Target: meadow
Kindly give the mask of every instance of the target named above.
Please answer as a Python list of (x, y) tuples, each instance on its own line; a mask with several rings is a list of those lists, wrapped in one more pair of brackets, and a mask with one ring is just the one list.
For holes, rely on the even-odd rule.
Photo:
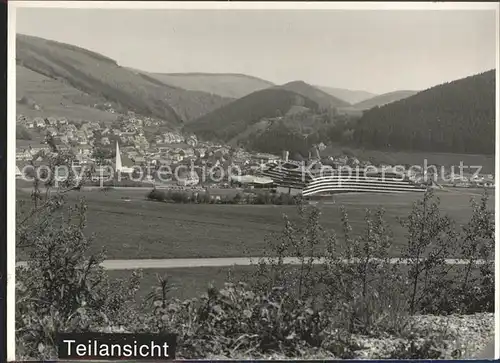
[[(260, 256), (267, 244), (266, 239), (284, 228), (283, 214), (288, 215), (292, 220), (297, 217), (296, 206), (171, 204), (149, 201), (145, 199), (147, 191), (128, 189), (123, 190), (72, 192), (68, 195), (69, 201), (75, 201), (80, 197), (85, 197), (88, 204), (86, 232), (94, 237), (93, 247), (94, 252), (105, 248), (108, 259), (240, 257), (251, 256)], [(334, 229), (341, 235), (340, 205), (345, 205), (354, 232), (361, 232), (364, 227), (365, 209), (383, 207), (386, 213), (384, 217), (392, 228), (396, 247), (393, 252), (395, 258), (399, 254), (399, 248), (405, 244), (405, 230), (400, 226), (397, 218), (406, 216), (410, 213), (413, 202), (423, 195), (416, 193), (390, 195), (376, 194), (349, 194), (339, 195), (316, 204), (322, 211), (321, 222), (325, 229)], [(466, 223), (471, 215), (470, 197), (480, 198), (481, 190), (449, 190), (435, 192), (440, 197), (442, 210), (460, 224)], [(17, 199), (29, 199), (29, 193), (24, 190), (17, 193)], [(490, 205), (494, 209), (494, 198), (492, 194)], [(24, 257), (19, 254), (18, 259)]]

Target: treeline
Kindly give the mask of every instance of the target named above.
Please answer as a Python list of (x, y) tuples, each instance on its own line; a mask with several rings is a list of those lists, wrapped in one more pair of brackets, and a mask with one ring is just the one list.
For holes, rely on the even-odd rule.
[(293, 205), (297, 204), (298, 199), (295, 197), (285, 193), (271, 193), (268, 191), (261, 191), (249, 193), (238, 193), (233, 196), (227, 195), (219, 197), (212, 195), (208, 192), (193, 192), (173, 190), (161, 191), (163, 190), (154, 189), (147, 194), (147, 199), (157, 201), (169, 203), (192, 204), (235, 204), (258, 205)]
[(299, 155), (306, 158), (316, 138), (315, 137), (307, 138), (303, 135), (282, 124), (278, 126), (267, 130), (249, 135), (245, 142), (245, 146), (251, 150), (267, 153), (279, 154), (284, 150), (288, 150), (291, 156)]
[(410, 97), (381, 107), (377, 107), (366, 111), (354, 128), (353, 141), (359, 146), (369, 148), (464, 153), (493, 154), (495, 150), (495, 70), (434, 87)]
[(266, 130), (250, 134), (245, 139), (240, 142), (243, 146), (251, 150), (268, 153), (279, 154), (285, 150), (289, 151), (292, 158), (298, 160), (308, 157), (310, 152), (314, 153), (314, 146), (322, 142), (326, 144), (332, 142), (346, 144), (352, 143), (356, 118), (350, 117), (346, 115), (340, 115), (327, 113), (312, 115), (305, 113), (300, 115), (287, 116), (281, 121), (274, 124)]

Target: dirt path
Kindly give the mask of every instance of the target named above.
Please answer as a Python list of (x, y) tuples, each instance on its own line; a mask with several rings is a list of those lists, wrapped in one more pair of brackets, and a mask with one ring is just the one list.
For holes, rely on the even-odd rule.
[[(123, 270), (146, 269), (160, 269), (183, 268), (208, 267), (219, 267), (242, 266), (247, 266), (258, 262), (259, 257), (245, 258), (247, 257), (236, 257), (232, 258), (200, 258), (186, 259), (182, 258), (178, 259), (141, 259), (119, 260), (105, 260), (101, 265), (107, 270)], [(467, 260), (451, 259), (447, 259), (445, 263), (455, 265), (463, 265), (467, 263)], [(301, 264), (297, 258), (284, 258), (284, 263), (291, 264)], [(391, 258), (390, 263), (394, 264), (398, 262), (404, 265), (408, 263), (408, 261), (395, 258)], [(16, 266), (25, 266), (27, 262), (18, 262)], [(314, 261), (315, 264), (322, 264), (323, 260), (319, 259)], [(350, 263), (344, 259), (343, 263)], [(480, 264), (483, 261), (476, 261)]]

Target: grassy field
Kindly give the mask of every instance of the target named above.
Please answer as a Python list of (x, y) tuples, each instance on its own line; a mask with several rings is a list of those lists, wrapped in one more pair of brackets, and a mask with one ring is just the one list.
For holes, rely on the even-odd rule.
[(111, 122), (115, 120), (118, 115), (96, 109), (92, 105), (96, 103), (105, 103), (106, 99), (96, 96), (92, 96), (74, 88), (68, 84), (52, 78), (47, 77), (22, 66), (16, 66), (16, 97), (19, 101), (23, 96), (35, 101), (41, 108), (41, 110), (36, 110), (29, 106), (21, 103), (17, 103), (17, 114), (22, 114), (31, 118), (38, 117), (65, 117), (72, 120), (82, 120)]
[[(78, 197), (85, 197), (88, 203), (88, 233), (95, 235), (94, 250), (107, 249), (107, 259), (168, 258), (241, 257), (248, 255), (259, 256), (266, 246), (265, 237), (284, 229), (283, 214), (289, 215), (293, 220), (297, 215), (295, 206), (217, 205), (191, 205), (159, 203), (145, 200), (146, 190), (124, 190), (73, 192), (69, 195), (69, 200), (75, 201)], [(375, 208), (382, 206), (386, 211), (386, 219), (393, 229), (396, 247), (393, 254), (397, 257), (399, 248), (405, 241), (405, 232), (399, 225), (396, 217), (404, 217), (410, 212), (413, 202), (422, 195), (409, 193), (397, 195), (367, 194), (348, 194), (334, 196), (335, 204), (317, 203), (322, 212), (322, 224), (329, 229), (335, 229), (340, 233), (340, 205), (346, 206), (354, 232), (361, 231), (364, 227), (365, 208)], [(471, 212), (469, 205), (472, 195), (479, 199), (481, 191), (463, 190), (438, 191), (443, 210), (461, 224), (467, 222)], [(17, 199), (28, 199), (30, 194), (26, 192), (18, 192)], [(493, 195), (490, 200), (491, 208), (495, 208)]]

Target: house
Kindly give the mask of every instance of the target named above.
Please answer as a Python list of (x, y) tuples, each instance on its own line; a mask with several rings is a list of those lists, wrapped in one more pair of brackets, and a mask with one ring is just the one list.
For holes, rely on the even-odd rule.
[(186, 142), (189, 146), (193, 147), (197, 146), (198, 142), (198, 141), (195, 135), (188, 137), (187, 141)]
[(223, 155), (228, 154), (230, 150), (228, 149), (230, 148), (224, 147), (220, 147), (215, 150), (215, 153), (221, 153)]
[(37, 117), (32, 121), (34, 121), (35, 127), (44, 128), (46, 127), (46, 124), (42, 117)]
[(65, 134), (61, 135), (59, 135), (59, 139), (60, 137), (61, 142), (67, 144), (69, 141), (69, 139), (67, 135)]
[(135, 151), (131, 151), (127, 152), (128, 157), (132, 159), (135, 157), (139, 155), (139, 153), (138, 152), (134, 150)]
[(47, 133), (51, 136), (57, 136), (58, 134), (58, 132), (56, 128), (54, 127), (48, 127), (47, 129)]
[(92, 178), (91, 176), (92, 181), (101, 181), (99, 180), (107, 181), (112, 179), (112, 173), (111, 175), (112, 170), (113, 169), (108, 166), (102, 165), (98, 166), (97, 166), (92, 174)]
[(146, 159), (142, 156), (136, 156), (132, 158), (133, 162), (136, 164), (144, 164), (146, 163)]
[(31, 120), (30, 120), (26, 122), (26, 127), (30, 129), (33, 129), (35, 127), (35, 123)]
[(167, 166), (171, 165), (172, 161), (167, 159), (158, 159), (157, 162), (160, 166)]
[(75, 133), (76, 140), (77, 138), (80, 143), (86, 144), (88, 140), (87, 141), (87, 136), (84, 132), (80, 130)]
[(177, 184), (181, 186), (188, 186), (195, 185), (199, 184), (200, 180), (199, 176), (195, 171), (191, 171), (185, 175), (181, 176), (178, 177)]
[(49, 152), (50, 150), (50, 149), (47, 145), (43, 144), (37, 144), (33, 145), (29, 145), (29, 152), (32, 154), (30, 155), (34, 155), (40, 152)]
[(184, 142), (184, 137), (183, 137), (180, 135), (172, 132), (168, 132), (164, 134), (163, 133), (164, 143), (180, 143)]
[(68, 123), (67, 119), (63, 117), (60, 117), (58, 120), (58, 124), (61, 125), (67, 125)]
[(61, 151), (65, 151), (63, 152), (69, 151), (71, 150), (70, 146), (66, 145), (62, 143), (61, 142), (58, 146), (58, 150)]
[(101, 128), (100, 124), (97, 122), (94, 121), (89, 123), (89, 127), (94, 130), (100, 130)]
[(32, 156), (28, 149), (23, 149), (21, 150), (16, 151), (16, 160), (27, 160), (31, 159)]
[(193, 157), (195, 156), (195, 152), (193, 148), (187, 148), (189, 149), (184, 149), (183, 152), (185, 157)]
[(91, 154), (92, 152), (92, 147), (88, 145), (78, 145), (76, 148), (78, 154), (80, 154), (84, 156), (87, 156)]
[(195, 149), (195, 156), (197, 156), (199, 158), (204, 158), (205, 156), (206, 149), (201, 148), (199, 149)]
[(184, 157), (185, 156), (179, 153), (173, 152), (168, 154), (168, 158), (173, 161), (176, 162), (182, 161)]
[(56, 126), (57, 124), (57, 119), (53, 117), (49, 117), (45, 119), (46, 124), (50, 126)]

